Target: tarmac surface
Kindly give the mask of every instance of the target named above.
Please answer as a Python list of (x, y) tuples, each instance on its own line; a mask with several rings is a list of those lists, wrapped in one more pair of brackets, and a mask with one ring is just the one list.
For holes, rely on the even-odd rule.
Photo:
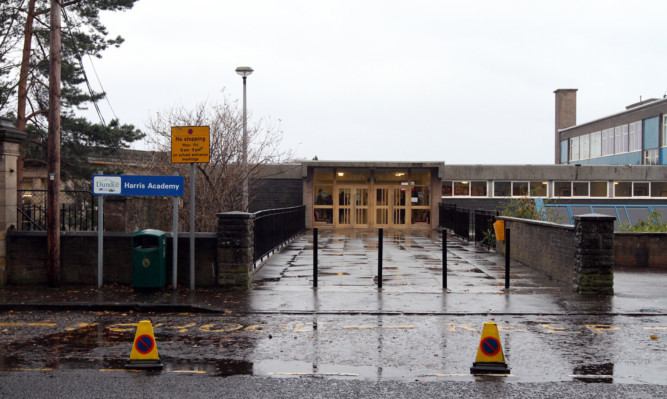
[[(667, 390), (666, 344), (667, 272), (652, 270), (616, 270), (613, 296), (592, 297), (575, 294), (570, 287), (516, 262), (510, 262), (510, 289), (505, 289), (505, 258), (478, 245), (447, 238), (447, 289), (443, 289), (441, 233), (434, 231), (385, 231), (383, 242), (383, 288), (378, 288), (378, 231), (318, 231), (318, 287), (313, 287), (313, 234), (309, 231), (258, 265), (252, 289), (198, 288), (194, 292), (183, 288), (146, 291), (118, 285), (47, 288), (39, 286), (7, 286), (0, 289), (0, 396), (25, 397), (85, 396), (122, 396), (155, 391), (166, 397), (217, 397), (226, 392), (238, 397), (329, 397), (334, 396), (369, 397), (664, 397)], [(138, 321), (151, 319), (165, 369), (160, 373), (130, 373), (123, 369)], [(471, 375), (470, 370), (479, 343), (481, 327), (488, 321), (496, 321), (511, 374), (503, 377)]]
[(447, 289), (442, 288), (442, 235), (436, 231), (386, 231), (383, 238), (383, 287), (378, 289), (378, 236), (376, 231), (320, 231), (318, 243), (318, 287), (313, 287), (313, 234), (309, 232), (297, 238), (282, 250), (258, 265), (252, 290), (207, 288), (148, 291), (140, 291), (127, 286), (107, 285), (100, 289), (86, 286), (65, 286), (58, 288), (47, 288), (40, 286), (8, 286), (0, 288), (0, 310), (45, 309), (58, 310), (128, 310), (147, 311), (232, 312), (236, 314), (443, 314), (464, 315), (525, 314), (565, 315), (580, 314), (637, 315), (663, 315), (667, 307), (667, 295), (663, 292), (667, 282), (667, 272), (651, 270), (615, 270), (614, 296), (593, 297), (577, 295), (571, 288), (517, 262), (510, 262), (510, 289), (505, 289), (505, 258), (480, 246), (448, 237), (447, 249)]

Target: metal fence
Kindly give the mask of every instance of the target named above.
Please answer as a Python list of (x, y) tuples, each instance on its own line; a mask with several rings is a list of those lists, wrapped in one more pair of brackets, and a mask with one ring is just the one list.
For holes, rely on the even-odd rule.
[(473, 222), (474, 226), (474, 241), (489, 247), (492, 245), (490, 239), (492, 233), (494, 235), (493, 224), (496, 220), (496, 216), (499, 215), (499, 211), (479, 210), (474, 210)]
[(292, 238), (298, 234), (305, 230), (305, 206), (298, 206), (296, 207), (284, 208), (260, 211), (255, 213), (254, 228), (254, 263), (278, 249)]
[[(96, 230), (96, 214), (92, 192), (83, 190), (63, 190), (61, 193), (61, 204), (60, 209), (61, 231), (92, 231)], [(26, 231), (35, 230), (46, 230), (47, 209), (47, 190), (17, 190), (19, 198), (17, 208), (17, 230), (22, 230)]]
[(479, 210), (473, 210), (461, 208), (457, 208), (455, 204), (441, 204), (439, 209), (440, 211), (440, 221), (441, 227), (451, 231), (456, 235), (470, 241), (471, 239), (475, 241), (486, 245), (490, 244), (484, 240), (493, 232), (493, 224), (499, 211)]
[(448, 204), (441, 204), (439, 209), (440, 213), (440, 222), (441, 226), (449, 230), (453, 231), (455, 235), (462, 237), (469, 241), (470, 240), (471, 220), (470, 210), (457, 208), (456, 205)]

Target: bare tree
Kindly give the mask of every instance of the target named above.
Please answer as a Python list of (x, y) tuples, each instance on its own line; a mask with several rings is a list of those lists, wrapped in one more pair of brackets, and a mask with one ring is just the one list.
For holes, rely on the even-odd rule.
[[(225, 95), (223, 102), (218, 104), (201, 103), (190, 109), (181, 106), (156, 114), (148, 123), (147, 141), (155, 151), (165, 156), (156, 157), (151, 169), (167, 175), (177, 172), (186, 178), (186, 192), (183, 198), (183, 206), (179, 216), (181, 228), (188, 227), (189, 212), (189, 164), (170, 164), (171, 140), (171, 128), (175, 126), (210, 126), (210, 163), (195, 163), (195, 185), (196, 189), (195, 224), (197, 231), (215, 231), (217, 227), (216, 213), (237, 210), (242, 208), (242, 111), (236, 101), (231, 101)], [(282, 140), (282, 132), (277, 123), (262, 119), (253, 124), (249, 116), (248, 129), (249, 146), (248, 151), (249, 177), (252, 192), (252, 183), (263, 165), (280, 163), (289, 158), (289, 151), (284, 151), (279, 148)]]

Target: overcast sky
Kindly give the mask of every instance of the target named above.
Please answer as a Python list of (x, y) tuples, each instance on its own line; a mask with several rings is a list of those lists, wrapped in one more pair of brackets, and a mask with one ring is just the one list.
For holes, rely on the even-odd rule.
[[(578, 88), (578, 123), (618, 112), (641, 98), (662, 97), (667, 91), (667, 53), (665, 49), (667, 1), (505, 1), (281, 0), (208, 1), (204, 0), (140, 0), (130, 12), (103, 15), (111, 36), (121, 34), (127, 41), (119, 48), (106, 51), (103, 59), (95, 61), (95, 67), (117, 117), (142, 129), (154, 113), (179, 105), (189, 107), (201, 101), (222, 101), (224, 91), (232, 99), (242, 99), (242, 80), (234, 71), (237, 66), (250, 66), (256, 71), (248, 79), (248, 107), (253, 119), (268, 118), (281, 121), (284, 148), (291, 148), (298, 158), (328, 160), (444, 161), (449, 164), (535, 164), (554, 163), (554, 89)], [(113, 117), (107, 105), (102, 104), (106, 119)]]

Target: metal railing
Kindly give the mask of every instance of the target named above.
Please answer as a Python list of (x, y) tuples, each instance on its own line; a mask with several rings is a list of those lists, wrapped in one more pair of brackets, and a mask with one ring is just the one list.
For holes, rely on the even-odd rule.
[(256, 262), (278, 249), (292, 238), (305, 230), (305, 206), (298, 206), (296, 207), (284, 208), (260, 211), (255, 213), (254, 226), (254, 255), (253, 260)]
[(469, 209), (460, 209), (455, 206), (457, 205), (447, 204), (443, 204), (441, 203), (439, 208), (440, 216), (440, 225), (446, 229), (453, 231), (455, 235), (462, 237), (469, 241), (470, 240), (471, 220), (471, 214)]
[[(61, 231), (92, 231), (96, 230), (96, 216), (93, 196), (92, 192), (84, 190), (62, 190), (63, 197), (61, 201), (60, 211)], [(47, 190), (17, 190), (19, 198), (17, 209), (17, 230), (22, 230), (26, 231), (35, 230), (46, 230), (46, 221), (47, 217), (46, 202)]]
[(500, 215), (498, 211), (480, 210), (476, 209), (473, 216), (474, 234), (474, 241), (481, 244), (489, 246), (491, 245), (491, 242), (485, 241), (485, 237), (489, 237), (494, 233), (493, 224), (496, 220), (496, 216)]

